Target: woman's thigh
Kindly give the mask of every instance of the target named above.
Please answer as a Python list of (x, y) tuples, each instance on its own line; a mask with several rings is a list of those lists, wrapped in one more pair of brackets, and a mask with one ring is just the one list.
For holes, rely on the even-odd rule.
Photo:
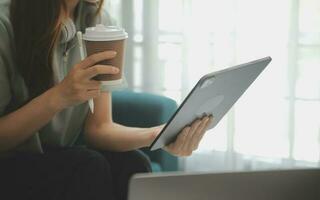
[(113, 195), (112, 178), (110, 163), (99, 153), (95, 151), (80, 147), (64, 148), (51, 150), (46, 153), (41, 155), (37, 155), (22, 153), (9, 158), (0, 159), (0, 199), (75, 199), (79, 200), (84, 199), (114, 199)]

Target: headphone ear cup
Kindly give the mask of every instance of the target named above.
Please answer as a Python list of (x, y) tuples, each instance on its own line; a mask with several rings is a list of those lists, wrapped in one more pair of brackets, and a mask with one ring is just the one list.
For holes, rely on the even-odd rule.
[(61, 32), (61, 43), (66, 43), (72, 40), (75, 36), (77, 31), (76, 32), (76, 27), (72, 19), (68, 18), (63, 24), (63, 26)]

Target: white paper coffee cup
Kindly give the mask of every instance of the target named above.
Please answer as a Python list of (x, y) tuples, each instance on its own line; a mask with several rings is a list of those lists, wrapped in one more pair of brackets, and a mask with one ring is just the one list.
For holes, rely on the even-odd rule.
[(112, 59), (103, 61), (96, 64), (107, 65), (111, 65), (116, 67), (121, 71), (117, 74), (113, 75), (110, 74), (106, 75), (99, 75), (93, 78), (93, 79), (101, 81), (105, 85), (117, 85), (123, 83), (123, 74), (125, 51), (125, 43), (128, 36), (124, 29), (118, 27), (112, 26), (106, 26), (99, 24), (95, 27), (91, 27), (87, 28), (85, 33), (83, 36), (83, 40), (85, 41), (86, 51), (88, 56), (97, 53), (105, 51), (116, 51), (117, 53), (116, 57)]

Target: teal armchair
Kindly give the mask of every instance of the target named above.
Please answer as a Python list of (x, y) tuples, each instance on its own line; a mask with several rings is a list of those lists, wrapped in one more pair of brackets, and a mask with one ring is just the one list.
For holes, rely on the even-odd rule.
[[(119, 91), (113, 92), (112, 96), (113, 112), (113, 118), (114, 122), (127, 126), (138, 127), (150, 127), (160, 125), (167, 122), (170, 118), (177, 108), (177, 103), (173, 100), (169, 98), (162, 96), (145, 93), (138, 93), (126, 90), (124, 91)], [(152, 167), (153, 171), (178, 171), (178, 159), (162, 150), (153, 151), (149, 151), (148, 147), (141, 150), (150, 157)]]

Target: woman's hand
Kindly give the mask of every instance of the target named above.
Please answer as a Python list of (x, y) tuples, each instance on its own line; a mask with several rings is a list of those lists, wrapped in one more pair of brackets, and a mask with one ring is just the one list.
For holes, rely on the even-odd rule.
[(190, 156), (193, 152), (194, 151), (198, 149), (199, 144), (203, 137), (208, 127), (212, 122), (214, 117), (210, 116), (206, 116), (201, 119), (198, 119), (193, 122), (190, 126), (186, 126), (179, 134), (175, 142), (171, 143), (163, 149), (170, 153), (177, 156)]
[(115, 74), (119, 73), (119, 69), (115, 67), (111, 66), (103, 65), (95, 65), (104, 60), (112, 59), (116, 56), (116, 52), (112, 51), (107, 51), (95, 54), (88, 57), (81, 62), (75, 65), (70, 71), (63, 81), (53, 88), (55, 91), (56, 101), (59, 108), (63, 109), (67, 107), (79, 104), (89, 100), (89, 99), (98, 97), (100, 94), (100, 81), (92, 80), (93, 77), (99, 74)]
[[(174, 142), (163, 148), (166, 151), (174, 155), (179, 156), (189, 156), (191, 155), (193, 151), (197, 150), (198, 146), (207, 130), (208, 126), (213, 122), (213, 117), (211, 116), (205, 116), (204, 118), (198, 119), (191, 123), (191, 125), (184, 127), (180, 133), (178, 134), (177, 138)], [(165, 126), (164, 125), (154, 127), (153, 134), (154, 140), (163, 128)]]

